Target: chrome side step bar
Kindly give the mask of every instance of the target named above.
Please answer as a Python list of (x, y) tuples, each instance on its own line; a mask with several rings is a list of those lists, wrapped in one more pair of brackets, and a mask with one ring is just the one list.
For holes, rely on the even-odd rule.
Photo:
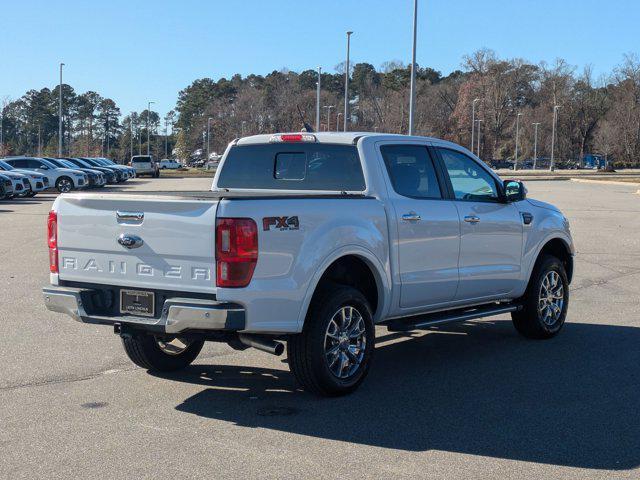
[(462, 309), (446, 312), (439, 312), (391, 320), (386, 324), (389, 331), (396, 332), (408, 331), (431, 327), (454, 322), (459, 322), (517, 311), (521, 309), (521, 305), (511, 303), (507, 304), (495, 304), (485, 305), (467, 309)]

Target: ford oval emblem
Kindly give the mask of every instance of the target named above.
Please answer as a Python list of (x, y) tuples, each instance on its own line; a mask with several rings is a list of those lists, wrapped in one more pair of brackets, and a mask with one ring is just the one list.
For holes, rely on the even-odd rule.
[(119, 244), (128, 249), (138, 248), (144, 244), (143, 240), (139, 237), (135, 235), (125, 234), (121, 234), (117, 240)]

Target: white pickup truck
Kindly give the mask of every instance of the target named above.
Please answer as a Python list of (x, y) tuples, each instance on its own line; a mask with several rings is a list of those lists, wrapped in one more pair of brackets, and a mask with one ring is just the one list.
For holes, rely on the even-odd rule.
[(149, 370), (174, 370), (186, 367), (196, 358), (205, 341), (225, 342), (237, 349), (252, 347), (280, 355), (286, 343), (289, 366), (301, 386), (322, 396), (350, 393), (363, 381), (370, 366), (375, 342), (374, 324), (381, 324), (393, 331), (405, 331), (510, 312), (516, 329), (528, 338), (550, 338), (560, 331), (567, 313), (574, 249), (567, 219), (554, 206), (527, 198), (522, 182), (502, 180), (474, 155), (456, 144), (433, 138), (351, 132), (347, 133), (299, 133), (251, 136), (232, 141), (222, 158), (210, 192), (186, 192), (163, 195), (78, 193), (60, 195), (47, 219), (51, 285), (42, 290), (46, 307), (82, 322), (113, 325), (132, 361)]

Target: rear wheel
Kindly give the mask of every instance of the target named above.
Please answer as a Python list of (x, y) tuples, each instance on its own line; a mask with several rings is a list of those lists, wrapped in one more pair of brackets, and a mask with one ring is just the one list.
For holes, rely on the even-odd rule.
[(151, 335), (137, 333), (121, 337), (125, 351), (130, 359), (137, 365), (148, 370), (159, 371), (173, 371), (183, 369), (193, 362), (200, 352), (204, 344), (203, 340), (189, 340), (178, 337), (170, 338), (162, 338)]
[(558, 258), (550, 255), (544, 255), (538, 261), (534, 269), (525, 294), (520, 300), (522, 304), (522, 310), (512, 313), (512, 320), (517, 331), (527, 338), (544, 339), (553, 337), (560, 331), (565, 322), (569, 299), (569, 284), (564, 265)]
[(57, 179), (55, 186), (57, 190), (61, 193), (66, 193), (72, 190), (74, 186), (72, 180), (68, 177), (61, 177)]
[(297, 380), (306, 390), (319, 395), (328, 396), (344, 395), (353, 391), (360, 385), (368, 373), (374, 348), (375, 334), (370, 305), (362, 293), (354, 288), (343, 286), (335, 286), (325, 290), (313, 300), (308, 313), (303, 333), (291, 336), (287, 344), (288, 361), (291, 370)]

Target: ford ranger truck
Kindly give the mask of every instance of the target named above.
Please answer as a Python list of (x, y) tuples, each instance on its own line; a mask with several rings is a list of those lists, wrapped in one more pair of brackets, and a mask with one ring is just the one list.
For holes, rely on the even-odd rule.
[(265, 134), (236, 139), (227, 147), (209, 192), (134, 193), (74, 193), (58, 196), (47, 219), (51, 285), (43, 289), (45, 307), (86, 323), (111, 325), (121, 337), (125, 351), (134, 363), (153, 372), (183, 369), (195, 359), (206, 341), (224, 342), (236, 349), (255, 348), (280, 356), (286, 347), (290, 370), (305, 389), (320, 395), (341, 395), (355, 390), (365, 378), (372, 363), (377, 323), (393, 331), (409, 331), (510, 312), (516, 330), (526, 338), (547, 339), (559, 333), (567, 315), (574, 249), (567, 219), (555, 206), (528, 198), (522, 182), (501, 179), (476, 156), (456, 144), (434, 138), (372, 133), (326, 133)]

